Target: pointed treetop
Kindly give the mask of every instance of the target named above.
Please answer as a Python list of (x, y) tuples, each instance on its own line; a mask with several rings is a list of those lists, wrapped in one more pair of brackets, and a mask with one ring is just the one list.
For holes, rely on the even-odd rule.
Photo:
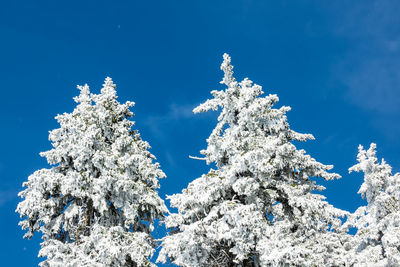
[(229, 88), (232, 82), (235, 82), (235, 78), (233, 76), (233, 67), (231, 64), (231, 57), (226, 53), (224, 53), (223, 58), (224, 59), (222, 64), (221, 65), (221, 69), (224, 73), (224, 75), (223, 80), (219, 83), (227, 85)]
[(361, 144), (358, 148), (359, 152), (357, 156), (357, 160), (359, 163), (348, 169), (350, 173), (353, 171), (357, 172), (364, 171), (365, 178), (364, 182), (360, 188), (358, 192), (364, 199), (366, 196), (368, 203), (374, 200), (381, 190), (386, 186), (388, 177), (391, 176), (391, 166), (389, 165), (382, 159), (381, 163), (378, 163), (378, 160), (376, 156), (376, 143), (371, 143), (369, 150), (365, 150)]
[[(107, 101), (110, 99), (115, 99), (117, 98), (116, 91), (116, 85), (115, 85), (110, 77), (106, 77), (105, 81), (104, 82), (103, 87), (101, 90), (101, 97), (99, 97), (99, 100), (102, 101)], [(104, 100), (101, 100), (102, 99)]]
[(76, 103), (85, 103), (90, 104), (92, 100), (91, 97), (89, 86), (86, 84), (83, 86), (78, 85), (77, 87), (80, 91), (80, 95), (73, 98)]
[(107, 76), (103, 85), (103, 87), (109, 87), (116, 88), (116, 85), (113, 83), (112, 78), (111, 78)]
[[(272, 107), (279, 99), (277, 95), (271, 94), (262, 98), (262, 87), (254, 83), (250, 80), (246, 78), (241, 82), (237, 82), (233, 76), (231, 57), (227, 54), (223, 55), (224, 60), (220, 68), (225, 73), (221, 83), (228, 87), (224, 90), (215, 90), (211, 91), (213, 98), (209, 99), (192, 110), (195, 113), (205, 112), (211, 110), (215, 111), (221, 109), (217, 124), (207, 141), (208, 145), (207, 149), (200, 152), (205, 155), (208, 163), (216, 161), (218, 165), (229, 158), (228, 154), (237, 150), (246, 149), (246, 145), (238, 148), (235, 140), (238, 131), (249, 133), (260, 133), (264, 137), (266, 133), (282, 139), (288, 142), (295, 140), (300, 141), (311, 140), (315, 138), (310, 134), (302, 134), (291, 130), (285, 114), (291, 109), (285, 105), (278, 109)], [(333, 176), (324, 172), (323, 177), (328, 180), (340, 177), (335, 174)]]
[(349, 173), (353, 172), (354, 171), (358, 172), (361, 171), (365, 172), (367, 174), (373, 172), (373, 168), (377, 161), (376, 152), (376, 145), (375, 143), (371, 143), (370, 148), (366, 151), (362, 145), (358, 145), (358, 151), (357, 160), (359, 163), (350, 168), (349, 169)]

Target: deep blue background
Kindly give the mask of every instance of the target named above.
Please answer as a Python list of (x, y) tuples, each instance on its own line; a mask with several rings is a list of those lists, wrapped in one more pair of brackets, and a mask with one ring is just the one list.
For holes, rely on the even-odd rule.
[(60, 113), (73, 111), (75, 104), (71, 98), (79, 93), (75, 85), (89, 83), (93, 92), (98, 92), (106, 76), (112, 77), (117, 86), (120, 102), (131, 100), (138, 104), (132, 109), (136, 115), (136, 128), (150, 144), (168, 178), (161, 182), (160, 196), (179, 192), (191, 181), (209, 169), (204, 162), (189, 159), (188, 155), (198, 156), (216, 122), (215, 114), (192, 115), (191, 109), (208, 98), (212, 89), (221, 89), (219, 82), (223, 76), (219, 68), (224, 51), (231, 55), (237, 79), (247, 77), (264, 87), (266, 93), (277, 93), (281, 100), (278, 105), (288, 105), (293, 108), (288, 117), (293, 130), (315, 134), (316, 140), (299, 145), (319, 161), (335, 165), (334, 171), (344, 176), (341, 180), (326, 183), (327, 189), (324, 193), (330, 202), (338, 207), (352, 211), (364, 203), (357, 194), (362, 179), (361, 175), (347, 173), (347, 169), (355, 163), (358, 144), (378, 143), (378, 156), (383, 156), (397, 172), (400, 168), (399, 143), (400, 125), (400, 18), (397, 13), (400, 7), (400, 1), (371, 0), (359, 1), (258, 1), (252, 0), (230, 1), (22, 1), (2, 1), (0, 9), (0, 141), (0, 225), (2, 241), (0, 247), (1, 266), (35, 266), (38, 262), (39, 236), (30, 241), (22, 239), (23, 233), (17, 224), (19, 219), (14, 211), (18, 202), (17, 193), (28, 176), (36, 170), (47, 166), (46, 161), (37, 154), (51, 148), (47, 133), (58, 126), (53, 117)]

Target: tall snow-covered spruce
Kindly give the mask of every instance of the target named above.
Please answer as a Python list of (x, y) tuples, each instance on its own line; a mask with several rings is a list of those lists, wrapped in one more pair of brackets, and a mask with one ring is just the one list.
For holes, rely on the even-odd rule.
[(211, 92), (214, 97), (194, 109), (195, 113), (221, 109), (217, 124), (207, 141), (207, 149), (201, 151), (208, 164), (215, 163), (217, 167), (190, 183), (182, 193), (169, 196), (171, 206), (177, 208), (178, 213), (171, 214), (165, 218), (166, 225), (170, 230), (170, 234), (163, 239), (158, 261), (163, 262), (169, 261), (180, 266), (336, 266), (344, 264), (345, 249), (342, 245), (348, 237), (344, 232), (337, 230), (341, 224), (340, 218), (348, 213), (333, 207), (325, 201), (323, 196), (313, 191), (325, 189), (317, 184), (309, 177), (321, 177), (326, 180), (339, 179), (339, 175), (327, 171), (333, 167), (321, 164), (301, 150), (297, 149), (292, 142), (314, 139), (312, 135), (298, 133), (290, 129), (286, 116), (289, 107), (272, 108), (279, 98), (275, 95), (260, 97), (263, 93), (262, 88), (246, 78), (240, 84), (234, 79), (230, 57), (226, 53), (221, 68), (225, 74), (221, 83), (228, 87), (224, 90)]
[(350, 220), (347, 222), (348, 226), (354, 227), (357, 231), (354, 237), (352, 247), (353, 249), (349, 255), (349, 262), (354, 266), (400, 266), (400, 173), (392, 174), (392, 168), (383, 159), (379, 164), (376, 154), (376, 146), (373, 142), (367, 152), (360, 144), (357, 160), (359, 162), (348, 170), (364, 173), (364, 181), (360, 188), (358, 193), (367, 200), (367, 206), (360, 207), (350, 216)]
[(23, 229), (28, 230), (24, 237), (30, 238), (36, 232), (41, 232), (43, 240), (39, 256), (45, 257), (40, 266), (153, 266), (149, 259), (154, 253), (155, 241), (151, 234), (154, 219), (162, 219), (167, 209), (156, 190), (159, 186), (158, 178), (166, 177), (157, 164), (152, 161), (156, 158), (148, 151), (150, 145), (141, 139), (137, 131), (131, 129), (134, 123), (128, 119), (134, 115), (129, 109), (135, 104), (129, 101), (121, 105), (117, 100), (115, 85), (111, 79), (107, 77), (100, 94), (91, 94), (87, 85), (79, 86), (80, 96), (73, 98), (78, 104), (72, 113), (65, 113), (56, 117), (61, 127), (50, 132), (49, 138), (53, 147), (50, 151), (41, 153), (53, 167), (49, 169), (41, 169), (32, 174), (24, 184), (26, 188), (18, 194), (24, 199), (18, 205), (17, 210), (23, 219), (20, 223)]

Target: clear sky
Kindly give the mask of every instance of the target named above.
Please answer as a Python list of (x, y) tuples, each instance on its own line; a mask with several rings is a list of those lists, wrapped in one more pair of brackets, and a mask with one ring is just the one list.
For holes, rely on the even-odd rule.
[(148, 141), (168, 177), (161, 184), (160, 195), (178, 193), (190, 182), (209, 169), (205, 162), (189, 159), (187, 155), (198, 156), (216, 122), (215, 114), (191, 115), (192, 108), (207, 99), (211, 90), (224, 88), (219, 84), (223, 74), (219, 69), (224, 51), (231, 55), (237, 79), (248, 78), (261, 85), (266, 93), (276, 93), (281, 98), (277, 106), (286, 105), (293, 107), (288, 117), (293, 130), (314, 134), (317, 140), (298, 145), (322, 163), (335, 165), (334, 171), (344, 176), (341, 180), (324, 183), (328, 188), (324, 193), (333, 205), (352, 211), (364, 203), (357, 193), (362, 177), (357, 174), (349, 175), (347, 169), (355, 163), (358, 144), (378, 143), (378, 157), (384, 157), (397, 173), (400, 169), (400, 122), (400, 17), (398, 13), (400, 2), (395, 0), (335, 1), (264, 1), (260, 0), (200, 1), (27, 1), (3, 1), (0, 10), (0, 78), (1, 82), (0, 127), (0, 227), (1, 235), (0, 250), (1, 266), (33, 266), (38, 263), (39, 235), (30, 241), (22, 239), (23, 232), (18, 225), (19, 217), (14, 211), (18, 202), (17, 193), (22, 189), (21, 185), (33, 171), (48, 166), (38, 153), (52, 148), (48, 139), (48, 131), (59, 127), (53, 117), (60, 113), (73, 111), (75, 104), (71, 98), (79, 93), (75, 85), (88, 83), (93, 92), (98, 92), (106, 76), (113, 77), (121, 103), (130, 100), (136, 102), (134, 109), (136, 125), (144, 140)]

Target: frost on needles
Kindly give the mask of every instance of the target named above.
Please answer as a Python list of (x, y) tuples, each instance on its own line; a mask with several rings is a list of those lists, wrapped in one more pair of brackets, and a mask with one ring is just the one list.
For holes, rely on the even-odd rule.
[(152, 162), (155, 158), (148, 150), (150, 145), (141, 139), (137, 131), (131, 129), (134, 123), (128, 119), (134, 115), (129, 109), (133, 106), (133, 101), (120, 104), (117, 100), (115, 85), (111, 79), (107, 77), (100, 94), (91, 94), (88, 86), (78, 86), (81, 94), (73, 99), (79, 104), (72, 113), (65, 113), (56, 117), (61, 127), (50, 132), (49, 138), (53, 147), (50, 151), (41, 153), (53, 167), (49, 169), (41, 169), (32, 174), (24, 184), (26, 188), (19, 195), (24, 199), (18, 205), (17, 210), (23, 219), (20, 223), (23, 229), (27, 229), (25, 237), (30, 238), (36, 232), (41, 232), (43, 240), (39, 255), (46, 258), (39, 265), (44, 266), (151, 266), (149, 259), (154, 253), (155, 242), (150, 233), (153, 229), (153, 220), (162, 218), (167, 209), (156, 190), (159, 186), (159, 178), (165, 177), (158, 164)]
[[(392, 168), (383, 160), (378, 162), (375, 143), (367, 150), (360, 146), (356, 164), (349, 171), (364, 172), (364, 182), (359, 191), (368, 204), (351, 213), (332, 207), (318, 191), (325, 189), (314, 181), (313, 177), (329, 180), (340, 178), (338, 174), (329, 172), (332, 166), (322, 164), (294, 145), (294, 141), (301, 142), (314, 139), (312, 135), (298, 133), (290, 129), (286, 114), (291, 108), (284, 106), (277, 108), (273, 106), (279, 101), (276, 95), (263, 96), (262, 88), (247, 79), (239, 82), (234, 79), (230, 57), (225, 53), (222, 65), (224, 90), (211, 92), (213, 97), (194, 109), (195, 113), (220, 110), (218, 122), (208, 139), (206, 149), (201, 151), (207, 163), (216, 166), (192, 182), (182, 192), (168, 197), (176, 212), (164, 217), (168, 210), (156, 191), (159, 187), (159, 179), (165, 177), (154, 157), (149, 151), (150, 147), (133, 128), (131, 107), (135, 104), (129, 101), (124, 104), (118, 102), (114, 83), (107, 77), (99, 95), (90, 93), (88, 85), (78, 86), (81, 95), (74, 98), (78, 105), (72, 113), (65, 113), (56, 117), (61, 127), (50, 132), (51, 150), (41, 153), (53, 167), (36, 171), (28, 179), (19, 195), (23, 199), (16, 208), (22, 219), (20, 225), (27, 231), (25, 238), (31, 238), (35, 232), (40, 232), (43, 240), (39, 254), (43, 259), (40, 266), (155, 266), (150, 260), (158, 243), (151, 234), (155, 220), (163, 220), (170, 232), (161, 240), (161, 248), (157, 261), (186, 267), (277, 266), (400, 266), (400, 173), (392, 174)], [(348, 233), (350, 228), (356, 229), (353, 236)]]
[(172, 231), (162, 241), (162, 247), (158, 260), (163, 263), (168, 261), (181, 266), (332, 266), (343, 265), (345, 260), (345, 249), (343, 245), (348, 238), (347, 234), (340, 230), (341, 218), (348, 214), (328, 204), (322, 195), (313, 192), (325, 189), (309, 178), (320, 177), (326, 180), (341, 178), (338, 174), (328, 172), (332, 166), (322, 164), (294, 145), (292, 141), (304, 141), (313, 139), (312, 135), (298, 133), (290, 129), (286, 116), (290, 107), (273, 108), (278, 99), (276, 95), (261, 96), (263, 92), (261, 86), (254, 84), (248, 79), (238, 82), (234, 79), (230, 57), (226, 53), (221, 68), (225, 74), (221, 83), (227, 86), (225, 90), (211, 92), (213, 97), (193, 110), (197, 113), (220, 109), (217, 125), (207, 140), (208, 145), (206, 149), (201, 151), (208, 163), (215, 163), (216, 167), (190, 183), (182, 193), (169, 196), (172, 207), (177, 208), (178, 213), (168, 215), (165, 220), (166, 226)]
[(376, 154), (376, 146), (373, 142), (367, 151), (360, 144), (357, 160), (359, 162), (348, 170), (364, 173), (364, 181), (358, 193), (367, 200), (367, 206), (359, 207), (346, 223), (347, 227), (354, 227), (357, 231), (352, 241), (351, 247), (353, 248), (348, 259), (349, 264), (356, 266), (400, 266), (400, 173), (392, 174), (392, 168), (383, 159), (379, 164)]

